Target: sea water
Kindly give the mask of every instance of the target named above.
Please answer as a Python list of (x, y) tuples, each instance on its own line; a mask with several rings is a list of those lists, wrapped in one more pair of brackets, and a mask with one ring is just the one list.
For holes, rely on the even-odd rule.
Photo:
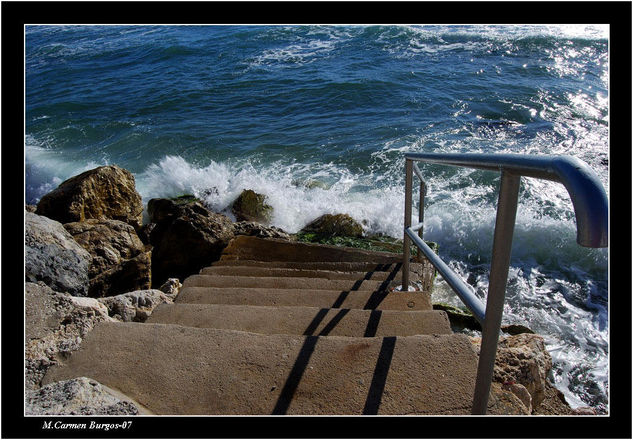
[[(269, 26), (26, 26), (25, 203), (33, 204), (67, 178), (100, 165), (115, 164), (131, 171), (145, 203), (152, 198), (195, 194), (214, 210), (223, 213), (244, 188), (266, 195), (274, 210), (272, 224), (292, 233), (324, 213), (347, 213), (363, 224), (367, 232), (402, 237), (405, 152), (567, 154), (587, 162), (609, 192), (608, 138), (609, 28), (600, 25), (528, 26)], [(586, 249), (576, 244), (573, 206), (562, 184), (524, 177), (521, 186), (503, 323), (522, 323), (543, 335), (554, 362), (550, 379), (574, 407), (590, 405), (602, 413), (608, 412), (608, 249)], [(420, 165), (428, 185), (425, 214), (424, 238), (439, 243), (440, 254), (485, 300), (499, 181), (499, 173), (433, 165)], [(433, 300), (460, 304), (450, 289), (438, 276)]]

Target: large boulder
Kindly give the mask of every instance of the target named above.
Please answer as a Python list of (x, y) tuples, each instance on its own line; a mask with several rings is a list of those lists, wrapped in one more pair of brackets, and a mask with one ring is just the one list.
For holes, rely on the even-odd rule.
[(83, 297), (77, 297), (54, 291), (43, 283), (34, 283), (26, 282), (25, 287), (25, 379), (27, 388), (35, 388), (39, 386), (42, 378), (50, 366), (55, 364), (78, 348), (84, 336), (98, 323), (104, 321), (114, 321), (109, 317), (107, 307), (95, 299)]
[(96, 219), (89, 219), (82, 222), (75, 222), (64, 224), (65, 229), (74, 237), (75, 241), (88, 251), (92, 258), (89, 272), (90, 282), (88, 294), (92, 297), (111, 296), (135, 290), (149, 289), (151, 285), (151, 247), (144, 244), (139, 238), (134, 228), (128, 224), (118, 220)]
[(305, 226), (300, 232), (300, 234), (313, 234), (319, 238), (342, 237), (354, 237), (359, 238), (363, 236), (364, 231), (362, 226), (350, 216), (346, 214), (325, 214)]
[(36, 390), (28, 390), (25, 394), (25, 415), (137, 415), (141, 412), (134, 403), (117, 392), (86, 376), (73, 379), (52, 383)]
[(152, 287), (159, 287), (169, 278), (183, 279), (218, 260), (222, 251), (234, 235), (234, 226), (230, 219), (223, 215), (211, 212), (198, 201), (194, 201), (190, 203), (178, 203), (168, 199), (153, 199), (148, 202), (148, 212), (151, 222), (155, 224), (149, 234), (149, 242), (153, 246), (152, 255)]
[(66, 292), (73, 295), (85, 296), (88, 292), (89, 280), (89, 270), (91, 259), (90, 254), (75, 241), (70, 233), (65, 230), (62, 224), (49, 218), (25, 211), (25, 281), (34, 282), (41, 281), (57, 291)]
[(237, 221), (257, 222), (266, 224), (269, 223), (272, 217), (272, 207), (265, 203), (266, 196), (257, 193), (252, 190), (248, 189), (243, 191), (233, 203), (231, 210), (235, 216)]
[(102, 166), (75, 176), (61, 183), (56, 189), (42, 197), (38, 204), (36, 213), (57, 220), (62, 223), (78, 222), (90, 219), (110, 219), (123, 221), (138, 229), (142, 224), (142, 216), (143, 206), (140, 194), (136, 191), (134, 176), (128, 171), (117, 166)]

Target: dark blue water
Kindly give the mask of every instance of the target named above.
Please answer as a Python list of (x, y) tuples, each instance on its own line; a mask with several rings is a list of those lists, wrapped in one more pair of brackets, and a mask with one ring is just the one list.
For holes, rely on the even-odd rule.
[[(275, 211), (272, 223), (293, 233), (323, 213), (346, 212), (365, 224), (366, 230), (400, 237), (403, 223), (403, 152), (484, 152), (574, 155), (591, 165), (608, 191), (608, 29), (600, 26), (154, 26), (26, 26), (26, 203), (34, 203), (65, 179), (99, 165), (116, 164), (133, 172), (143, 200), (194, 192), (214, 209), (223, 212), (244, 187), (267, 195)], [(575, 244), (575, 223), (572, 205), (562, 184), (523, 178), (504, 321), (525, 324), (544, 335), (555, 362), (552, 380), (574, 406), (591, 405), (605, 412), (608, 406), (608, 251), (582, 248)], [(497, 173), (435, 166), (422, 166), (429, 185), (424, 237), (440, 243), (441, 255), (485, 298), (499, 177)], [(438, 278), (435, 300), (458, 303), (446, 285)]]

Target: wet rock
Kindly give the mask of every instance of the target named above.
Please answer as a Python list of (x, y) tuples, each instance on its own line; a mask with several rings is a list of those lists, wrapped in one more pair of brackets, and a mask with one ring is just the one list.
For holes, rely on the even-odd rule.
[(333, 237), (355, 237), (359, 238), (363, 236), (363, 227), (350, 216), (346, 214), (326, 214), (311, 222), (300, 231), (301, 234), (312, 233), (318, 238)]
[(275, 238), (288, 240), (292, 239), (291, 235), (279, 228), (272, 226), (265, 226), (260, 223), (243, 221), (241, 222), (234, 223), (235, 235), (242, 235), (255, 236), (261, 238)]
[(235, 216), (237, 221), (257, 222), (265, 224), (269, 223), (272, 217), (272, 207), (265, 203), (266, 196), (256, 193), (249, 189), (243, 191), (233, 203), (231, 210)]
[(134, 176), (128, 171), (117, 166), (102, 166), (75, 176), (61, 183), (56, 189), (42, 197), (38, 204), (36, 213), (56, 220), (62, 223), (67, 223), (83, 221), (90, 219), (110, 219), (123, 221), (138, 229), (142, 224), (142, 214), (143, 208), (141, 196), (136, 190)]
[(85, 377), (81, 377), (52, 383), (36, 390), (28, 390), (25, 394), (25, 414), (30, 415), (139, 415), (139, 408), (130, 400), (126, 400), (122, 395), (92, 379)]
[(39, 386), (42, 378), (49, 367), (55, 364), (78, 348), (83, 338), (97, 323), (105, 321), (113, 321), (108, 315), (108, 308), (94, 298), (78, 297), (54, 291), (43, 283), (34, 283), (26, 282), (25, 287), (25, 350), (26, 384), (27, 388), (34, 388)]
[(472, 313), (470, 312), (448, 304), (442, 303), (433, 303), (433, 310), (442, 310), (446, 312), (449, 318), (452, 328), (459, 330), (466, 328), (467, 329), (481, 331), (481, 326)]
[(511, 324), (509, 325), (505, 325), (501, 326), (501, 331), (502, 331), (511, 335), (516, 335), (524, 333), (527, 333), (534, 334), (534, 331), (533, 331), (529, 328), (525, 326), (517, 324)]
[(109, 315), (117, 320), (125, 322), (144, 322), (158, 305), (165, 303), (169, 304), (173, 303), (172, 299), (165, 293), (160, 290), (153, 289), (130, 292), (112, 297), (102, 298), (101, 301), (107, 307)]
[(150, 216), (150, 221), (157, 225), (152, 229), (149, 239), (152, 246), (152, 287), (159, 287), (169, 278), (183, 279), (192, 274), (197, 273), (204, 267), (219, 259), (220, 254), (234, 235), (235, 229), (229, 217), (211, 212), (199, 202), (180, 204), (168, 199), (153, 199), (148, 202), (148, 212)]
[(151, 285), (151, 246), (147, 246), (140, 240), (133, 227), (122, 221), (89, 219), (83, 222), (66, 223), (64, 227), (82, 247), (90, 253), (92, 258), (89, 273), (90, 282), (88, 294), (92, 297), (110, 296), (135, 290), (149, 289)]
[(88, 294), (89, 278), (89, 270), (91, 259), (90, 254), (75, 241), (70, 233), (65, 230), (61, 223), (43, 216), (25, 211), (25, 281), (34, 282), (41, 281), (55, 290), (76, 295), (84, 296)]

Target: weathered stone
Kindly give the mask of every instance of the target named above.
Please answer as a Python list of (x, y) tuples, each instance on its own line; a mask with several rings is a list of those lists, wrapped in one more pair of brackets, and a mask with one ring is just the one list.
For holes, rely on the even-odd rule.
[(502, 388), (506, 389), (519, 398), (526, 408), (529, 415), (532, 411), (532, 398), (528, 390), (522, 385), (518, 383), (504, 383)]
[(27, 389), (37, 387), (49, 367), (57, 363), (59, 359), (65, 357), (72, 351), (78, 349), (82, 339), (97, 323), (104, 321), (112, 321), (105, 306), (93, 298), (75, 297), (54, 291), (43, 283), (34, 283), (26, 282), (25, 287), (25, 346), (26, 380)]
[(546, 387), (543, 400), (538, 406), (534, 408), (532, 414), (539, 415), (570, 415), (574, 414), (574, 410), (569, 405), (565, 398), (563, 393), (548, 383)]
[(290, 235), (281, 229), (273, 226), (266, 226), (256, 222), (251, 222), (243, 221), (241, 222), (234, 223), (235, 235), (242, 235), (255, 236), (261, 238), (276, 238), (288, 240), (293, 239)]
[(492, 382), (491, 387), (489, 401), (492, 404), (487, 413), (493, 415), (530, 415), (530, 408), (526, 407), (522, 400), (505, 387), (498, 383)]
[(118, 220), (98, 219), (89, 219), (83, 222), (68, 223), (63, 226), (71, 234), (78, 243), (90, 253), (92, 258), (89, 272), (90, 282), (88, 294), (93, 297), (111, 296), (130, 291), (151, 288), (151, 246), (145, 245), (138, 237), (134, 228), (128, 224)]
[(89, 283), (89, 270), (91, 258), (90, 254), (75, 241), (59, 222), (27, 211), (25, 215), (25, 280), (32, 282), (42, 281), (55, 290), (83, 296), (87, 295)]
[(42, 197), (37, 206), (37, 213), (59, 221), (65, 223), (84, 221), (88, 219), (110, 219), (123, 221), (137, 228), (141, 227), (143, 206), (141, 197), (136, 190), (134, 176), (128, 171), (117, 166), (102, 166), (75, 176), (61, 183), (56, 189)]
[(85, 377), (80, 377), (73, 379), (52, 383), (36, 390), (28, 390), (25, 394), (25, 414), (30, 415), (139, 415), (139, 408), (130, 400), (122, 399), (122, 395), (92, 379)]
[(144, 322), (158, 305), (165, 303), (173, 303), (172, 299), (162, 291), (155, 289), (140, 290), (102, 299), (100, 300), (107, 306), (109, 315), (114, 318), (124, 322)]
[[(500, 338), (498, 343), (494, 371), (493, 381), (505, 384), (519, 383), (528, 390), (532, 398), (532, 407), (537, 409), (545, 397), (546, 391), (550, 385), (547, 380), (548, 374), (552, 367), (552, 357), (546, 350), (542, 336), (535, 334), (523, 333), (516, 335)], [(480, 348), (480, 338), (471, 338), (478, 352)]]
[(325, 214), (310, 223), (301, 230), (300, 233), (313, 233), (318, 237), (333, 237), (337, 236), (350, 237), (363, 237), (363, 227), (351, 217), (346, 214), (338, 214), (334, 215), (330, 214)]
[(266, 224), (270, 222), (272, 215), (272, 207), (265, 203), (266, 196), (256, 193), (249, 189), (243, 191), (233, 203), (231, 208), (232, 212), (235, 216), (237, 221), (242, 221), (257, 222)]
[(209, 265), (218, 259), (222, 251), (234, 235), (234, 226), (230, 219), (224, 215), (213, 213), (199, 203), (177, 204), (167, 199), (151, 199), (148, 204), (148, 212), (150, 216), (150, 221), (156, 224), (150, 235), (150, 242), (153, 247), (152, 254), (152, 286), (157, 287), (162, 285), (168, 278), (173, 277), (183, 279), (192, 274), (198, 273), (201, 268)]
[(149, 245), (151, 240), (151, 234), (153, 230), (156, 226), (156, 223), (149, 223), (144, 225), (138, 230), (137, 234), (139, 238), (144, 244)]
[(37, 206), (35, 205), (27, 205), (29, 204), (25, 205), (25, 210), (32, 213), (35, 213)]
[(160, 288), (159, 290), (166, 294), (169, 298), (173, 300), (179, 293), (182, 287), (182, 283), (176, 278), (169, 278)]

